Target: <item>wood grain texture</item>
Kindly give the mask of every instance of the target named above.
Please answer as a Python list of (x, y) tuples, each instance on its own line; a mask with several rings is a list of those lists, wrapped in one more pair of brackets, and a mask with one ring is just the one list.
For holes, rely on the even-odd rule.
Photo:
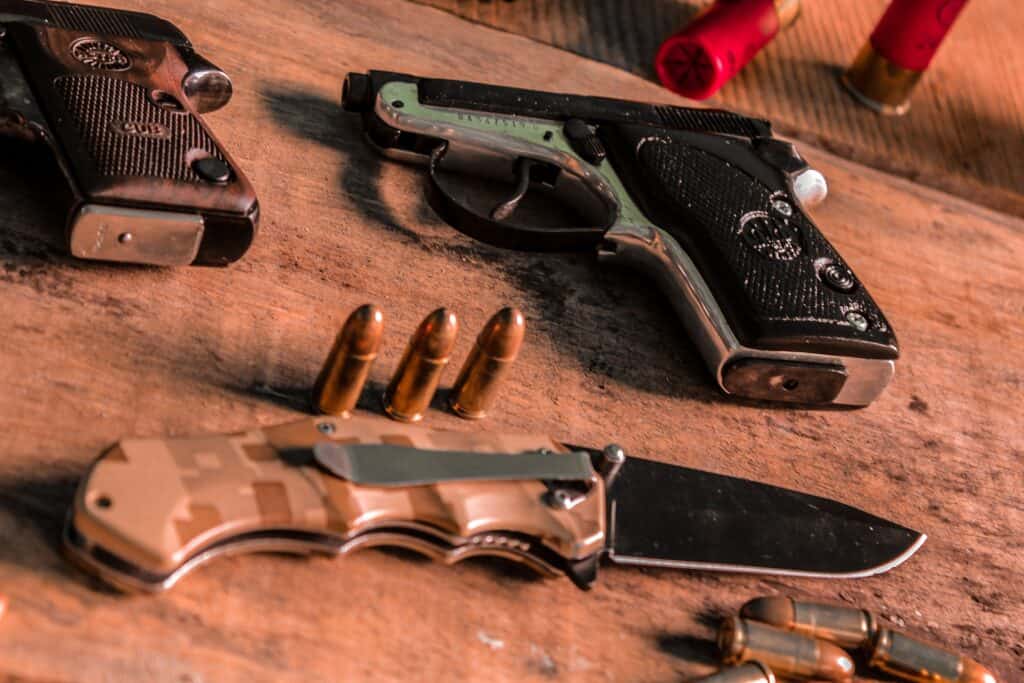
[[(736, 404), (721, 397), (665, 300), (636, 273), (600, 267), (590, 256), (516, 254), (477, 244), (437, 220), (424, 202), (422, 172), (381, 160), (364, 144), (358, 123), (338, 110), (341, 81), (347, 70), (381, 68), (657, 101), (672, 97), (644, 78), (518, 37), (470, 24), (440, 11), (395, 0), (320, 1), (256, 6), (236, 0), (191, 4), (173, 0), (122, 3), (175, 20), (206, 56), (232, 74), (237, 92), (231, 104), (206, 120), (256, 186), (264, 213), (261, 235), (247, 257), (227, 269), (161, 269), (78, 262), (65, 255), (51, 191), (33, 170), (6, 160), (0, 167), (0, 589), (11, 601), (0, 627), (0, 676), (31, 681), (215, 681), (460, 680), (671, 681), (712, 672), (716, 619), (757, 595), (776, 592), (873, 608), (885, 623), (961, 651), (994, 668), (1006, 682), (1024, 679), (1024, 512), (1020, 400), (1024, 376), (1024, 223), (804, 145), (802, 151), (830, 177), (834, 193), (813, 217), (869, 287), (894, 326), (904, 349), (894, 382), (877, 403), (859, 411), (808, 411)], [(881, 577), (840, 582), (605, 568), (594, 591), (582, 593), (568, 581), (539, 581), (504, 564), (473, 562), (451, 568), (392, 553), (369, 551), (339, 560), (257, 556), (223, 559), (196, 572), (162, 598), (113, 595), (65, 563), (58, 552), (60, 527), (79, 476), (99, 451), (120, 437), (222, 432), (287, 421), (301, 414), (320, 364), (348, 311), (369, 300), (383, 306), (387, 335), (362, 404), (371, 413), (410, 333), (428, 310), (452, 306), (464, 321), (453, 364), (461, 362), (487, 317), (504, 304), (518, 305), (528, 317), (526, 342), (493, 418), (471, 424), (434, 409), (427, 426), (465, 430), (539, 431), (587, 445), (615, 441), (647, 457), (756, 479), (842, 500), (929, 533), (929, 543), (906, 565)]]
[[(1024, 81), (1024, 50), (1019, 49), (1020, 7), (1014, 0), (988, 0), (969, 4), (960, 17), (913, 96), (910, 114), (888, 119), (856, 104), (838, 83), (837, 74), (850, 64), (886, 8), (889, 0), (869, 0), (836, 3), (805, 0), (798, 22), (779, 35), (734, 79), (706, 103), (770, 118), (780, 131), (843, 156), (1016, 215), (1024, 216)], [(658, 45), (711, 0), (512, 0), (415, 0), (505, 30), (606, 62), (656, 81), (652, 64)]]

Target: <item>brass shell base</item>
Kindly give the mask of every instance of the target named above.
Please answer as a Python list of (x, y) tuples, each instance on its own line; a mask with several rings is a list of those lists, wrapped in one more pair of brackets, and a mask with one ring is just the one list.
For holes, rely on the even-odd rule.
[(903, 68), (893, 63), (875, 51), (869, 41), (861, 50), (851, 66), (842, 75), (840, 80), (849, 92), (862, 104), (884, 115), (896, 116), (905, 114), (910, 109), (910, 97), (911, 93), (924, 72)]
[(424, 418), (424, 413), (405, 414), (396, 411), (393, 406), (392, 398), (389, 394), (385, 393), (381, 395), (382, 406), (385, 413), (388, 417), (396, 421), (406, 423), (414, 423), (419, 422)]

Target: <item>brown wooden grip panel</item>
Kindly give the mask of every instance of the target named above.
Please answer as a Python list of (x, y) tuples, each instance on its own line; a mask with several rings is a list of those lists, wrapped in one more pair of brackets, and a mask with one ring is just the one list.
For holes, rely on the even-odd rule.
[[(222, 149), (182, 89), (190, 70), (179, 47), (167, 42), (36, 24), (10, 24), (7, 38), (52, 133), (51, 142), (71, 183), (78, 206), (72, 209), (71, 221), (79, 207), (92, 204), (202, 215), (206, 230), (195, 262), (221, 265), (241, 257), (254, 237), (258, 213), (255, 191), (226, 151)], [(196, 163), (205, 158), (225, 163), (229, 170), (226, 179), (212, 179), (196, 171)]]
[(116, 574), (141, 576), (151, 590), (169, 586), (176, 571), (211, 549), (229, 549), (236, 538), (254, 548), (288, 551), (296, 548), (296, 538), (306, 543), (302, 549), (341, 552), (370, 545), (402, 545), (452, 562), (476, 554), (498, 555), (521, 561), (546, 574), (559, 573), (565, 564), (596, 555), (604, 546), (604, 493), (600, 480), (583, 502), (569, 510), (555, 509), (545, 503), (547, 487), (540, 481), (484, 482), (455, 482), (400, 488), (380, 488), (356, 485), (319, 469), (308, 455), (313, 443), (326, 440), (351, 443), (393, 443), (417, 448), (511, 453), (544, 448), (564, 452), (564, 448), (547, 437), (433, 432), (386, 421), (357, 418), (322, 418), (234, 435), (176, 439), (132, 439), (122, 441), (99, 458), (80, 485), (70, 520), (71, 550), (119, 585)]

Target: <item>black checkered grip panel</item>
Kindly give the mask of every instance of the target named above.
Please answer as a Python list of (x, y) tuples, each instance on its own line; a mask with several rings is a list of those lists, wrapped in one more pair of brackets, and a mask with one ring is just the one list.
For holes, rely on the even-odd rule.
[(60, 28), (89, 33), (111, 35), (133, 38), (141, 37), (138, 31), (125, 17), (123, 12), (93, 7), (86, 7), (67, 4), (51, 4), (48, 9), (54, 26)]
[[(104, 176), (125, 176), (148, 177), (183, 182), (202, 182), (185, 159), (189, 150), (202, 149), (209, 155), (225, 160), (213, 139), (201, 126), (196, 118), (188, 112), (178, 112), (159, 106), (152, 101), (146, 88), (121, 79), (90, 75), (71, 75), (55, 79), (55, 90), (63, 99), (66, 109), (78, 131), (83, 147), (94, 161), (97, 173)], [(134, 135), (125, 133), (125, 129), (159, 131), (157, 135)]]
[[(738, 286), (750, 314), (762, 323), (814, 323), (834, 327), (837, 334), (851, 329), (844, 316), (853, 309), (871, 320), (871, 330), (861, 336), (884, 343), (890, 333), (887, 322), (863, 286), (846, 295), (828, 288), (815, 273), (814, 261), (825, 258), (842, 265), (840, 255), (788, 196), (773, 193), (770, 188), (733, 165), (705, 151), (667, 139), (649, 138), (640, 146), (638, 159), (650, 189), (658, 196), (657, 200), (672, 209), (676, 224), (661, 227), (695, 245), (723, 270), (714, 275)], [(772, 210), (772, 199), (784, 199), (794, 212), (787, 221)]]

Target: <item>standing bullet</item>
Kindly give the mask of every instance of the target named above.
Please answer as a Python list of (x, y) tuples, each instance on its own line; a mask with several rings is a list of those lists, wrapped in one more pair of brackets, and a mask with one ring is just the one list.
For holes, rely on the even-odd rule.
[(764, 664), (778, 675), (787, 678), (825, 680), (846, 683), (852, 679), (854, 663), (850, 655), (836, 645), (788, 631), (730, 616), (723, 624), (719, 633), (719, 646), (725, 663), (730, 664), (755, 660)]
[(831, 605), (796, 601), (782, 595), (752, 599), (739, 610), (742, 617), (761, 622), (808, 636), (833, 642), (844, 648), (857, 649), (870, 647), (875, 634), (876, 623), (872, 614), (865, 610)]
[(367, 303), (352, 312), (337, 335), (332, 348), (318, 376), (314, 389), (314, 403), (317, 410), (329, 415), (343, 415), (355, 407), (372, 364), (377, 355), (383, 333), (383, 316), (380, 308)]
[(776, 683), (776, 678), (771, 670), (765, 665), (756, 661), (751, 661), (741, 665), (724, 669), (707, 677), (696, 680), (691, 683)]
[(475, 419), (484, 418), (496, 398), (499, 385), (516, 358), (525, 334), (525, 319), (518, 309), (506, 307), (492, 316), (478, 336), (471, 352), (461, 369), (450, 396), (449, 405), (454, 412), (463, 418)]
[(997, 683), (995, 676), (980, 664), (969, 658), (948, 652), (900, 633), (883, 628), (878, 631), (874, 648), (870, 657), (869, 666), (906, 680), (924, 683)]
[(442, 372), (448, 361), (456, 338), (458, 323), (455, 314), (443, 308), (434, 311), (423, 320), (411, 338), (397, 369), (383, 397), (384, 409), (388, 416), (401, 422), (415, 422), (421, 420), (435, 392)]

